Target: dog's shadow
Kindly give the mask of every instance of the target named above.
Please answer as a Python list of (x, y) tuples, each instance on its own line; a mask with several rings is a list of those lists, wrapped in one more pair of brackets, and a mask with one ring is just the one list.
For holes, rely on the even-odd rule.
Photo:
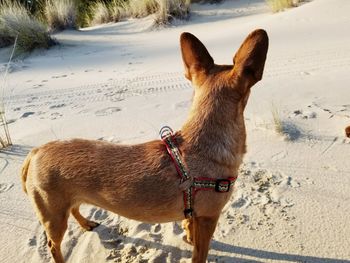
[[(160, 240), (151, 241), (140, 238), (125, 235), (120, 233), (120, 229), (107, 227), (104, 225), (99, 225), (95, 230), (99, 236), (101, 243), (105, 248), (109, 250), (122, 249), (129, 244), (133, 246), (139, 250), (141, 248), (154, 249), (158, 251), (161, 251), (161, 255), (157, 255), (157, 258), (153, 261), (161, 263), (166, 261), (165, 257), (170, 256), (170, 262), (180, 262), (180, 260), (186, 258), (190, 258), (193, 253), (189, 250), (181, 249), (174, 246), (167, 245), (160, 243)], [(141, 228), (150, 230), (149, 229), (153, 226), (149, 224), (141, 223)]]
[[(274, 260), (279, 261), (300, 262), (335, 263), (350, 263), (350, 260), (345, 260), (312, 256), (307, 256), (278, 252), (274, 252), (256, 249), (237, 246), (221, 242), (222, 241), (212, 240), (211, 245), (211, 250), (209, 251), (208, 260), (211, 262), (235, 262), (239, 263), (256, 262), (264, 262)], [(161, 258), (155, 260), (154, 262), (164, 262), (164, 256), (170, 257), (170, 262), (180, 262), (181, 259), (189, 259), (192, 255), (192, 247), (188, 247), (188, 249), (183, 249), (173, 246), (160, 243), (161, 242), (147, 240), (140, 238), (122, 235), (114, 228), (108, 227), (104, 225), (101, 225), (94, 230), (98, 234), (102, 244), (107, 250), (116, 249), (122, 249), (127, 244), (131, 244), (137, 248), (146, 247), (149, 249), (154, 249), (162, 252)], [(214, 251), (235, 254), (238, 256), (218, 255), (214, 255)], [(248, 257), (251, 259), (245, 259), (241, 257)]]

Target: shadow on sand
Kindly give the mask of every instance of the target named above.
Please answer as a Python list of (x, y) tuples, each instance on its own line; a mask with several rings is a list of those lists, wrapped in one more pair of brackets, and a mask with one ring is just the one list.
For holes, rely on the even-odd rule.
[(25, 157), (30, 151), (33, 147), (32, 146), (22, 145), (18, 145), (14, 144), (16, 145), (12, 145), (6, 148), (0, 148), (0, 154), (3, 154), (8, 156), (21, 157)]
[(9, 165), (10, 164), (9, 160), (13, 160), (16, 162), (22, 162), (25, 157), (30, 151), (33, 147), (32, 146), (18, 145), (13, 145), (6, 148), (0, 148), (0, 174), (5, 171), (5, 170)]
[[(325, 263), (350, 263), (350, 260), (317, 257), (315, 256), (308, 256), (284, 253), (282, 252), (273, 252), (250, 248), (236, 246), (218, 241), (214, 240), (211, 243), (211, 249), (207, 258), (211, 261), (220, 262), (252, 263), (259, 262), (265, 262), (269, 260), (296, 262)], [(162, 251), (163, 256), (167, 256), (170, 255), (170, 262), (180, 262), (181, 259), (187, 258), (191, 258), (192, 252), (189, 246), (190, 250), (184, 249), (169, 245), (165, 245), (157, 242), (145, 240), (146, 239), (118, 235), (117, 231), (103, 225), (101, 225), (94, 230), (98, 234), (102, 244), (107, 249), (118, 249), (118, 247), (121, 243), (128, 244), (132, 244), (137, 247), (141, 247), (141, 246)], [(230, 256), (218, 256), (211, 253), (213, 250), (226, 253), (234, 254), (238, 257)], [(243, 259), (242, 257), (247, 256), (254, 259)]]

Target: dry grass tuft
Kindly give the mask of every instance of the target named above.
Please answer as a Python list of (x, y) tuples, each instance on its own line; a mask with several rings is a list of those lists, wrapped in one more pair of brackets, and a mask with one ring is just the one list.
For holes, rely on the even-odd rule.
[(189, 0), (155, 0), (158, 4), (159, 8), (155, 15), (155, 20), (156, 24), (161, 25), (168, 24), (173, 18), (186, 19), (188, 18), (189, 14), (191, 1)]
[(91, 11), (92, 18), (89, 24), (92, 26), (93, 26), (106, 23), (111, 22), (111, 18), (109, 10), (107, 6), (104, 2), (98, 2), (91, 6)]
[(94, 25), (102, 24), (110, 22), (117, 22), (126, 17), (130, 15), (129, 13), (130, 11), (128, 8), (128, 4), (125, 2), (121, 0), (114, 0), (107, 4), (103, 2), (97, 2), (90, 7), (90, 12), (89, 12), (91, 17), (89, 23), (89, 25), (95, 26)]
[(121, 0), (114, 0), (107, 6), (109, 11), (110, 17), (112, 22), (117, 22), (124, 18), (128, 16), (127, 9), (127, 4), (125, 1)]
[(70, 28), (76, 28), (77, 8), (73, 0), (47, 0), (45, 4), (44, 10), (44, 14), (51, 31), (58, 31)]
[(9, 45), (13, 44), (17, 37), (17, 43), (16, 54), (24, 52), (28, 52), (33, 50), (37, 48), (48, 48), (55, 43), (50, 36), (47, 29), (45, 25), (38, 20), (31, 16), (25, 8), (17, 2), (8, 0), (0, 3), (0, 42), (2, 46)]
[(285, 10), (285, 9), (298, 6), (298, 4), (302, 1), (300, 0), (266, 0), (268, 4), (273, 12), (277, 12)]
[(125, 11), (131, 16), (137, 18), (148, 16), (148, 15), (156, 13), (159, 9), (159, 5), (157, 0), (142, 0), (144, 1), (136, 0), (130, 0), (128, 5), (126, 7), (127, 10)]
[(154, 19), (157, 25), (162, 25), (167, 24), (174, 18), (184, 19), (188, 18), (190, 8), (191, 0), (147, 0), (143, 1), (135, 0), (130, 0), (129, 5), (129, 12), (132, 17), (144, 17), (154, 13), (155, 17)]
[(272, 104), (271, 107), (272, 118), (274, 126), (276, 133), (282, 135), (284, 133), (283, 124), (280, 112), (279, 111), (275, 104)]
[(281, 135), (285, 140), (290, 141), (295, 141), (302, 137), (303, 137), (303, 133), (301, 129), (294, 123), (289, 120), (283, 120), (280, 112), (274, 103), (273, 105), (272, 103), (271, 110), (274, 127), (275, 132), (279, 135)]
[(94, 25), (106, 23), (111, 22), (116, 22), (122, 19), (127, 17), (140, 18), (145, 17), (149, 15), (154, 15), (154, 19), (156, 24), (160, 25), (164, 25), (169, 23), (173, 18), (178, 18), (182, 19), (187, 18), (189, 14), (189, 10), (191, 1), (189, 0), (142, 0), (144, 1), (136, 0), (131, 0), (127, 2), (120, 0), (115, 0), (108, 4), (102, 2), (98, 2), (92, 6), (89, 13), (91, 18), (89, 24)]
[[(18, 37), (16, 37), (15, 40), (11, 55), (7, 64), (5, 72), (3, 75), (3, 81), (0, 85), (0, 147), (5, 148), (11, 145), (12, 145), (10, 134), (8, 127), (8, 123), (6, 118), (5, 109), (5, 104), (4, 100), (6, 83), (7, 78), (11, 62), (16, 48)], [(4, 136), (2, 136), (1, 130), (1, 126), (3, 128), (3, 132)]]

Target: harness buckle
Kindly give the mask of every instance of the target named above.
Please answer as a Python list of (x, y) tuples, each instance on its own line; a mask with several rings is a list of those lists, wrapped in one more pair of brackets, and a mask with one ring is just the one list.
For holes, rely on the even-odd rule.
[[(215, 191), (221, 193), (225, 193), (230, 191), (231, 181), (228, 179), (218, 179), (217, 181), (216, 179), (215, 186)], [(221, 183), (225, 183), (226, 184), (221, 184)]]

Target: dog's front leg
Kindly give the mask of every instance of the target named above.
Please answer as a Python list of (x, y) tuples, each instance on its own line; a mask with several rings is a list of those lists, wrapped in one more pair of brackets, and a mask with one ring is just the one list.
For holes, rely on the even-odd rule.
[(183, 240), (187, 243), (191, 245), (193, 245), (193, 219), (191, 218), (189, 219), (184, 219), (182, 222), (182, 226), (186, 233), (186, 234), (183, 238)]
[(207, 258), (210, 242), (216, 227), (219, 216), (215, 217), (195, 217), (193, 220), (193, 240), (194, 246), (192, 258), (192, 263), (205, 263)]

